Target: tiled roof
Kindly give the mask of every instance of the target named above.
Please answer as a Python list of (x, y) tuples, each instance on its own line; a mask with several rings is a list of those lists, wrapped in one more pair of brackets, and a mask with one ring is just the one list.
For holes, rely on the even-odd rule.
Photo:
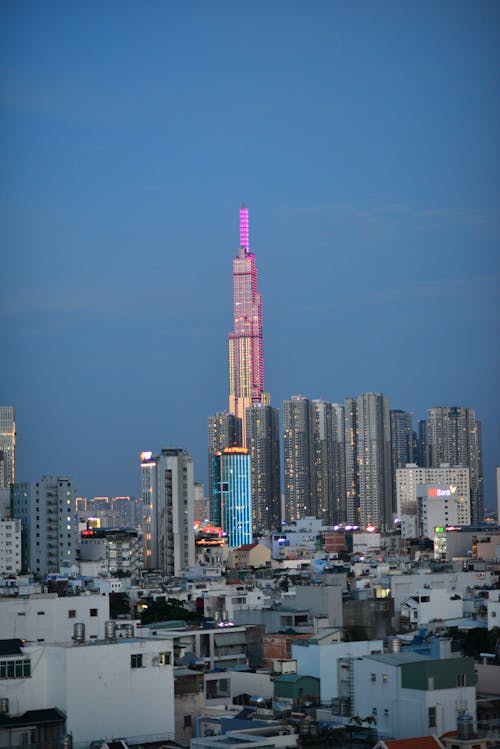
[(384, 745), (389, 749), (443, 749), (443, 746), (437, 738), (433, 736), (426, 736), (422, 737), (418, 737), (395, 740), (385, 740)]

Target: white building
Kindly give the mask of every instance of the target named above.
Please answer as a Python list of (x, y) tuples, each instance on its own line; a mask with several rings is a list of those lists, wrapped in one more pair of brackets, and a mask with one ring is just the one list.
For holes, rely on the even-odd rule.
[(21, 554), (21, 520), (13, 518), (0, 518), (0, 574), (12, 575), (20, 573), (22, 567)]
[(59, 571), (61, 567), (75, 562), (75, 489), (70, 480), (62, 477), (46, 476), (37, 482), (12, 484), (12, 517), (20, 518), (22, 522), (22, 561), (24, 569), (42, 575)]
[(179, 576), (183, 571), (193, 566), (195, 561), (194, 542), (194, 478), (192, 457), (185, 451), (179, 448), (164, 448), (159, 456), (154, 457), (150, 451), (141, 453), (142, 490), (144, 513), (144, 565), (146, 569), (159, 569), (169, 576)]
[(456, 486), (452, 485), (450, 486), (426, 484), (417, 486), (417, 530), (419, 538), (434, 539), (434, 531), (435, 527), (457, 526), (459, 523), (459, 512), (458, 507), (459, 501), (456, 491)]
[(350, 675), (350, 659), (373, 653), (383, 653), (383, 640), (348, 642), (340, 641), (341, 629), (329, 629), (311, 638), (299, 640), (292, 642), (292, 659), (296, 660), (298, 674), (313, 676), (320, 679), (321, 701), (324, 702), (350, 696), (348, 686)]
[(75, 623), (84, 623), (88, 640), (95, 640), (104, 638), (105, 621), (109, 619), (109, 599), (107, 595), (85, 595), (60, 597), (55, 593), (37, 593), (21, 597), (0, 597), (0, 639), (10, 639), (17, 638), (31, 642), (59, 643), (72, 641)]
[(74, 749), (88, 749), (91, 742), (119, 736), (137, 741), (174, 739), (174, 683), (172, 657), (168, 642), (128, 638), (77, 644), (29, 645), (22, 646), (22, 655), (0, 658), (0, 675), (8, 670), (7, 661), (18, 660), (21, 665), (10, 670), (14, 677), (0, 678), (0, 697), (8, 700), (8, 712), (2, 725), (11, 717), (13, 722), (28, 711), (55, 708), (66, 714), (66, 731), (72, 734)]
[(458, 714), (468, 712), (476, 723), (476, 696), (474, 662), (472, 658), (435, 659), (415, 653), (389, 653), (380, 655), (369, 655), (353, 661), (354, 685), (354, 713), (362, 718), (372, 716), (376, 719), (379, 737), (408, 738), (429, 735), (439, 736), (448, 731), (456, 730)]
[(449, 619), (463, 618), (464, 612), (464, 606), (462, 594), (456, 591), (451, 591), (431, 589), (422, 589), (404, 601), (401, 606), (400, 611), (401, 619), (406, 620), (417, 628), (425, 625), (434, 620), (439, 619), (445, 621)]
[(414, 464), (407, 464), (405, 468), (397, 468), (396, 476), (397, 516), (417, 514), (417, 486), (422, 485), (430, 485), (450, 488), (455, 486), (454, 495), (457, 499), (458, 525), (469, 525), (471, 521), (470, 502), (470, 484), (469, 469), (465, 467), (451, 467), (447, 464), (443, 464), (438, 468), (422, 468)]
[(488, 631), (495, 627), (500, 627), (500, 590), (490, 590), (488, 593), (488, 598), (486, 602), (487, 610), (487, 623)]

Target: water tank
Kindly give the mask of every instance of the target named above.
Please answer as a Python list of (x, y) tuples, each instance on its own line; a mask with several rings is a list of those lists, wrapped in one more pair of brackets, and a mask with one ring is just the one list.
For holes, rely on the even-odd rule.
[(105, 622), (105, 639), (108, 640), (115, 640), (116, 634), (116, 626), (114, 621), (112, 620), (108, 620), (106, 621)]
[(401, 641), (398, 637), (394, 637), (389, 640), (389, 652), (393, 653), (397, 653), (401, 652)]
[(9, 702), (8, 698), (1, 698), (0, 701), (0, 715), (8, 715), (9, 709)]
[(85, 642), (85, 623), (74, 623), (74, 631), (73, 640), (77, 643), (81, 643)]
[(132, 623), (127, 623), (124, 628), (125, 632), (125, 637), (128, 638), (133, 638), (134, 636), (134, 624)]
[(67, 733), (64, 737), (62, 745), (63, 749), (72, 749), (73, 747), (73, 742), (72, 735)]
[(473, 738), (474, 734), (473, 725), (473, 716), (470, 714), (459, 714), (457, 718), (457, 738), (467, 740)]

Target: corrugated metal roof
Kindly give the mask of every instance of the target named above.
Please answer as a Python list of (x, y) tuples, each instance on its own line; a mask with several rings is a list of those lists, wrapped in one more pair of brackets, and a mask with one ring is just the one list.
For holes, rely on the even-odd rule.
[(364, 659), (369, 659), (390, 665), (397, 666), (419, 661), (430, 661), (435, 660), (430, 656), (421, 654), (414, 652), (401, 652), (399, 653), (371, 654), (363, 656)]

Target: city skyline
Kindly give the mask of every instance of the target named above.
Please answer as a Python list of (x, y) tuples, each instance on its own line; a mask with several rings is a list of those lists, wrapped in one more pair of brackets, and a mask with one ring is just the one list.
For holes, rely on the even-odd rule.
[[(138, 456), (141, 450), (183, 447), (193, 456), (195, 479), (206, 484), (206, 419), (227, 404), (227, 331), (231, 329), (231, 258), (235, 255), (236, 211), (244, 200), (252, 214), (252, 247), (256, 247), (263, 307), (266, 387), (276, 408), (295, 394), (338, 404), (367, 392), (382, 392), (392, 408), (414, 413), (413, 429), (429, 408), (462, 406), (473, 410), (482, 424), (486, 508), (495, 508), (495, 468), (500, 453), (498, 373), (498, 220), (496, 53), (499, 41), (500, 11), (494, 3), (439, 3), (428, 9), (418, 3), (347, 6), (320, 2), (312, 9), (296, 3), (261, 9), (225, 5), (195, 10), (151, 4), (145, 11), (125, 2), (118, 17), (109, 6), (57, 7), (4, 3), (0, 9), (2, 108), (0, 139), (4, 168), (0, 177), (3, 258), (0, 306), (5, 356), (0, 372), (0, 403), (16, 408), (16, 480), (36, 481), (44, 474), (70, 477), (80, 495), (140, 495)], [(186, 38), (196, 52), (186, 53)]]

